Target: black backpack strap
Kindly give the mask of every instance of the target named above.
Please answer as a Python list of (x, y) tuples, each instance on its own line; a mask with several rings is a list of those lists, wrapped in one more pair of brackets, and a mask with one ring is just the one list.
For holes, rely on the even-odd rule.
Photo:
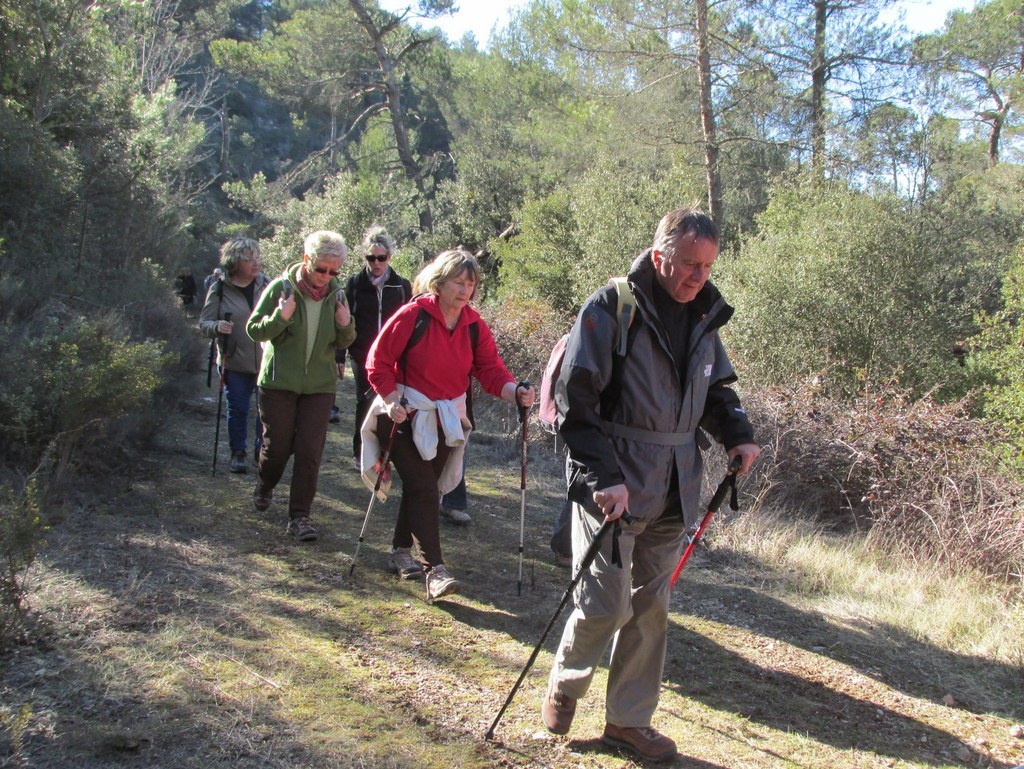
[(406, 372), (408, 351), (422, 340), (427, 330), (430, 320), (430, 316), (424, 307), (419, 307), (412, 333), (399, 359), (399, 364), (402, 370), (403, 376), (403, 385), (407, 380)]

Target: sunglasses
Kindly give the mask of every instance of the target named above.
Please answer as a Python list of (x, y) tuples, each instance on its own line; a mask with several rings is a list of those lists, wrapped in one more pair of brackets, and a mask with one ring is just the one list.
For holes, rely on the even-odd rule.
[(367, 254), (365, 257), (366, 261), (371, 263), (376, 262), (385, 262), (391, 257), (388, 255), (384, 255), (376, 256), (372, 254)]
[(333, 277), (337, 277), (341, 274), (340, 270), (334, 270), (324, 267), (320, 266), (316, 266), (312, 268), (314, 272), (321, 274), (329, 274)]

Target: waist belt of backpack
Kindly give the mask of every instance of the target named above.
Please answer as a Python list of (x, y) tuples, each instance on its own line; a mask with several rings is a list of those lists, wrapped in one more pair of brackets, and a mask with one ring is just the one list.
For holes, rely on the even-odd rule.
[(633, 427), (611, 422), (604, 422), (610, 434), (623, 438), (640, 442), (664, 446), (680, 446), (689, 444), (694, 442), (696, 431), (692, 431), (683, 433), (654, 431)]

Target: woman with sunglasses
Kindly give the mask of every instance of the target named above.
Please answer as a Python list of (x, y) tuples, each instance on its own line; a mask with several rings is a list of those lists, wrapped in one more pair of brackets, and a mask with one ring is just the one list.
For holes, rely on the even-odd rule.
[(283, 274), (268, 285), (245, 327), (251, 339), (263, 343), (264, 351), (259, 381), (259, 405), (264, 434), (254, 495), (255, 510), (264, 511), (270, 507), (274, 490), (282, 476), (289, 458), (294, 456), (288, 508), (289, 522), (286, 531), (300, 541), (315, 541), (319, 534), (310, 519), (310, 510), (316, 492), (320, 462), (325, 443), (329, 414), (334, 398), (337, 369), (334, 351), (347, 347), (355, 337), (355, 330), (339, 276), (348, 252), (343, 237), (336, 232), (318, 231), (305, 238), (303, 260), (287, 268)]
[[(432, 600), (457, 592), (460, 586), (444, 565), (439, 534), (439, 494), (452, 490), (462, 478), (465, 446), (472, 428), (467, 412), (466, 396), (471, 374), (485, 391), (503, 400), (529, 408), (536, 394), (530, 385), (519, 386), (499, 355), (493, 336), (477, 311), (470, 306), (479, 285), (480, 267), (473, 255), (461, 248), (443, 252), (416, 277), (415, 285), (426, 291), (398, 310), (387, 322), (370, 349), (366, 364), (369, 381), (377, 395), (363, 424), (362, 466), (364, 482), (373, 487), (380, 464), (378, 457), (382, 446), (390, 444), (390, 456), (402, 481), (402, 497), (392, 543), (391, 568), (402, 579), (415, 579), (425, 572), (427, 594)], [(411, 343), (417, 327), (421, 332), (416, 343)], [(418, 547), (420, 560), (413, 558), (413, 546)]]
[(345, 290), (349, 306), (355, 322), (356, 339), (344, 353), (351, 363), (356, 389), (356, 403), (353, 442), (353, 456), (358, 467), (361, 449), (360, 429), (374, 395), (366, 377), (366, 360), (370, 347), (383, 326), (395, 312), (413, 296), (411, 282), (396, 272), (389, 264), (395, 249), (395, 243), (384, 228), (376, 225), (364, 232), (363, 249), (366, 266), (348, 278)]

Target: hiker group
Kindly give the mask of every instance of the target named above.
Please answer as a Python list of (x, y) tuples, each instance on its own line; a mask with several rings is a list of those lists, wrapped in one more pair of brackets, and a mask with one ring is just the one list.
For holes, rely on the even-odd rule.
[[(611, 647), (602, 740), (652, 761), (668, 760), (678, 753), (674, 741), (652, 728), (664, 667), (671, 579), (689, 531), (699, 522), (703, 455), (713, 439), (723, 446), (737, 475), (745, 474), (759, 455), (752, 428), (732, 385), (737, 380), (718, 333), (734, 312), (708, 278), (718, 254), (718, 229), (705, 213), (686, 207), (669, 212), (659, 222), (651, 246), (635, 258), (625, 278), (601, 287), (585, 301), (568, 336), (552, 358), (541, 404), (568, 447), (566, 501), (552, 545), (576, 565), (572, 612), (566, 621), (541, 705), (542, 722), (551, 733), (566, 734), (607, 647)], [(486, 324), (471, 304), (480, 286), (480, 268), (473, 255), (459, 248), (442, 252), (410, 283), (388, 266), (395, 244), (377, 227), (363, 241), (366, 265), (343, 286), (340, 276), (348, 249), (338, 233), (316, 232), (305, 238), (302, 260), (271, 281), (261, 274), (259, 244), (242, 238), (227, 242), (220, 255), (224, 275), (208, 291), (200, 322), (204, 334), (216, 340), (226, 400), (232, 471), (245, 472), (249, 399), (258, 390), (259, 422), (253, 433), (257, 476), (253, 497), (256, 510), (268, 510), (289, 457), (295, 456), (288, 504), (289, 532), (303, 542), (318, 537), (309, 516), (338, 380), (348, 356), (358, 388), (353, 452), (363, 479), (377, 496), (387, 493), (389, 460), (401, 476), (402, 492), (389, 562), (402, 579), (423, 578), (432, 600), (456, 592), (460, 586), (444, 563), (439, 533), (441, 495), (464, 483), (464, 456), (473, 425), (466, 398), (471, 375), (487, 393), (527, 410), (535, 403), (535, 389), (508, 372)]]

